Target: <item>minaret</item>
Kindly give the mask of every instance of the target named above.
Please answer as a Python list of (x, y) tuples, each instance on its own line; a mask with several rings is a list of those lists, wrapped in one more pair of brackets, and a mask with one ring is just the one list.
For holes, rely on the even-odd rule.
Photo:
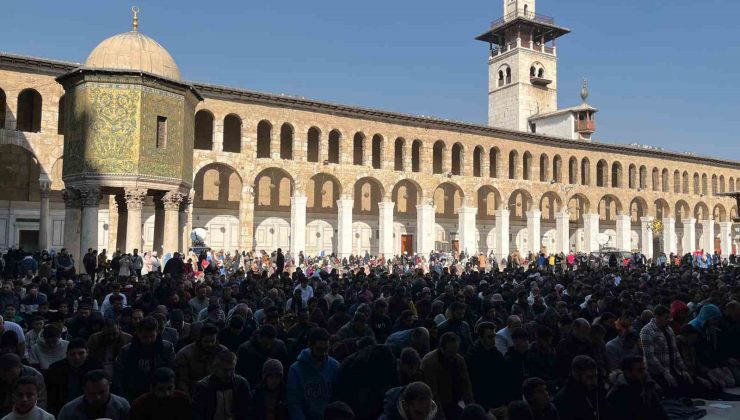
[(504, 17), (492, 22), (490, 29), (475, 39), (489, 43), (489, 103), (488, 122), (490, 126), (527, 132), (531, 132), (529, 117), (536, 114), (547, 113), (557, 110), (557, 71), (556, 38), (571, 32), (566, 28), (556, 26), (553, 18), (535, 13), (536, 0), (503, 0)]

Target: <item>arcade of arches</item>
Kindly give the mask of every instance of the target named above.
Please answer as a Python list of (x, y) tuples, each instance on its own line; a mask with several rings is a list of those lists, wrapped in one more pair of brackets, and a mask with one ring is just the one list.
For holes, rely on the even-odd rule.
[[(192, 228), (206, 228), (208, 245), (216, 249), (234, 250), (282, 248), (291, 252), (393, 254), (448, 249), (489, 252), (501, 257), (515, 251), (595, 251), (601, 245), (627, 250), (640, 250), (649, 256), (659, 251), (684, 252), (695, 249), (721, 250), (725, 256), (738, 247), (731, 238), (731, 220), (738, 216), (735, 202), (717, 194), (740, 190), (740, 168), (733, 162), (590, 143), (567, 142), (553, 138), (525, 136), (515, 132), (495, 132), (472, 124), (460, 128), (437, 120), (413, 117), (411, 122), (401, 122), (401, 115), (378, 112), (374, 120), (349, 107), (345, 116), (333, 115), (323, 104), (307, 101), (304, 109), (293, 108), (279, 96), (269, 96), (270, 102), (256, 104), (238, 99), (239, 90), (228, 98), (206, 85), (194, 85), (205, 99), (190, 118), (194, 143), (192, 197), (185, 197), (179, 209), (179, 223), (186, 233)], [(0, 248), (21, 244), (28, 248), (61, 248), (64, 244), (66, 214), (61, 173), (65, 126), (63, 89), (52, 80), (61, 64), (38, 60), (23, 70), (0, 66), (0, 170), (5, 174), (0, 183)], [(126, 249), (125, 191), (116, 191), (100, 204), (98, 218), (98, 249)], [(162, 250), (162, 197), (155, 191), (141, 202), (141, 248)], [(662, 220), (663, 231), (653, 232), (652, 220)], [(183, 250), (189, 242), (186, 234), (177, 244)]]

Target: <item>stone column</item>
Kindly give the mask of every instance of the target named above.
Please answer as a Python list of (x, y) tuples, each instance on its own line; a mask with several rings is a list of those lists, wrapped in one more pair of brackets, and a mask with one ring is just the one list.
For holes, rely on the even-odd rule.
[(732, 222), (726, 221), (728, 222), (720, 222), (720, 242), (721, 252), (722, 258), (728, 258), (732, 253), (732, 240), (731, 236), (732, 232)]
[(662, 218), (663, 228), (663, 245), (666, 256), (670, 256), (671, 253), (676, 254), (677, 252), (677, 241), (675, 227), (675, 218)]
[(352, 215), (354, 200), (346, 197), (337, 200), (338, 214), (337, 231), (337, 253), (340, 258), (348, 257), (352, 252)]
[(569, 242), (570, 238), (569, 227), (569, 220), (570, 216), (567, 210), (563, 210), (555, 215), (556, 221), (556, 231), (555, 252), (561, 252), (567, 254), (570, 249)]
[(476, 218), (477, 208), (464, 205), (458, 209), (458, 229), (460, 249), (465, 252), (466, 255), (471, 255), (477, 253), (476, 226)]
[(654, 219), (652, 216), (640, 217), (641, 225), (641, 247), (640, 251), (645, 257), (649, 259), (653, 257), (653, 232), (649, 227)]
[(79, 259), (87, 253), (88, 248), (98, 249), (98, 219), (99, 203), (101, 198), (100, 189), (97, 187), (84, 186), (80, 188), (80, 195), (82, 206), (82, 216), (81, 229), (80, 250)]
[(394, 250), (394, 219), (393, 214), (395, 203), (391, 201), (383, 201), (378, 203), (379, 207), (379, 237), (378, 254), (387, 258), (393, 257), (395, 253)]
[(714, 230), (714, 220), (702, 220), (701, 222), (703, 229), (703, 233), (702, 240), (700, 246), (706, 253), (714, 253), (714, 239), (715, 235)]
[(191, 243), (190, 234), (192, 230), (192, 214), (193, 192), (192, 190), (189, 195), (184, 195), (179, 208), (179, 221), (180, 231), (179, 248), (185, 253), (187, 253), (191, 247)]
[[(412, 159), (413, 155), (412, 150), (413, 152), (413, 140), (409, 143), (408, 139), (404, 144), (402, 148), (402, 154), (403, 156), (402, 161), (404, 166), (403, 169), (404, 171), (411, 172), (413, 168), (413, 164)], [(423, 156), (420, 152), (420, 158)]]
[(429, 204), (420, 204), (416, 206), (417, 211), (416, 228), (417, 240), (416, 253), (422, 255), (427, 255), (434, 250), (435, 234), (435, 209), (433, 205)]
[(147, 194), (147, 189), (141, 188), (125, 188), (125, 196), (127, 211), (126, 247), (122, 252), (132, 253), (134, 249), (142, 250), (142, 212), (143, 202)]
[(631, 217), (628, 215), (620, 214), (616, 216), (616, 246), (619, 250), (628, 251), (632, 251), (631, 240)]
[(126, 247), (127, 229), (127, 225), (128, 215), (126, 201), (124, 195), (116, 195), (115, 198), (118, 216), (117, 219), (117, 232), (115, 246), (115, 250), (125, 251)]
[(541, 210), (531, 210), (526, 212), (527, 220), (527, 238), (528, 252), (536, 253), (540, 252), (542, 243), (541, 236)]
[(683, 254), (689, 253), (693, 253), (696, 249), (696, 233), (695, 229), (696, 219), (694, 218), (690, 218), (683, 221)]
[(372, 167), (372, 137), (366, 137), (363, 141), (362, 154), (362, 158), (363, 166), (368, 167)]
[(290, 221), (291, 225), (290, 248), (290, 254), (294, 256), (296, 263), (298, 260), (298, 255), (301, 251), (305, 251), (306, 237), (306, 219), (307, 197), (302, 195), (294, 195), (291, 199), (291, 217)]
[(583, 214), (584, 232), (584, 251), (588, 253), (593, 252), (597, 252), (600, 250), (598, 241), (599, 227), (599, 214)]
[(164, 195), (161, 200), (163, 204), (164, 212), (164, 226), (162, 250), (162, 257), (167, 253), (174, 253), (182, 250), (179, 246), (180, 231), (179, 220), (179, 215), (180, 205), (183, 199), (183, 195), (177, 191), (167, 191)]
[(274, 124), (270, 132), (271, 136), (270, 143), (270, 154), (271, 158), (276, 160), (280, 158), (280, 140), (281, 128), (278, 124)]
[(507, 258), (509, 254), (509, 234), (510, 210), (505, 209), (494, 210), (496, 224), (495, 227), (496, 250), (495, 254), (499, 264), (503, 258)]
[(154, 208), (154, 227), (152, 249), (153, 251), (157, 251), (160, 256), (164, 256), (163, 248), (165, 232), (165, 209), (163, 201), (163, 193), (157, 193), (153, 196)]
[(47, 175), (43, 174), (39, 177), (40, 193), (40, 207), (39, 230), (39, 247), (43, 250), (48, 250), (50, 247), (50, 238), (49, 234), (50, 230), (49, 203), (49, 196), (51, 185), (51, 181)]
[(64, 241), (64, 246), (70, 254), (74, 254), (76, 265), (79, 269), (81, 263), (80, 256), (76, 254), (80, 248), (80, 231), (81, 215), (79, 191), (72, 188), (66, 188), (62, 190), (65, 203)]

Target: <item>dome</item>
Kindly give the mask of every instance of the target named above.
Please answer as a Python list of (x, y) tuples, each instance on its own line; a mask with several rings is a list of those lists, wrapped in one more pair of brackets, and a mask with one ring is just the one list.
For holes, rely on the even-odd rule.
[(177, 65), (168, 51), (153, 39), (134, 30), (113, 36), (101, 42), (91, 53), (87, 59), (84, 67), (95, 68), (141, 71), (151, 73), (158, 76), (180, 81), (181, 75)]

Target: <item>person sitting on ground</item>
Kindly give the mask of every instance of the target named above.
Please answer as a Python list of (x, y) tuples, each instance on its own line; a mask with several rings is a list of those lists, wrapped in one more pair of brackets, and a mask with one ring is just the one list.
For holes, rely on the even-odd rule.
[(608, 409), (614, 419), (655, 420), (668, 420), (668, 416), (665, 411), (655, 390), (657, 385), (650, 379), (643, 357), (633, 355), (623, 359), (621, 363), (621, 373), (617, 374), (614, 384), (607, 396), (607, 403)]
[(86, 373), (83, 384), (83, 395), (72, 400), (63, 406), (56, 420), (93, 420), (97, 419), (124, 420), (128, 419), (128, 415), (130, 406), (127, 400), (110, 392), (110, 382), (106, 374), (103, 370), (94, 370)]
[(415, 420), (419, 419), (430, 420), (439, 420), (445, 418), (433, 398), (433, 394), (431, 389), (425, 382), (414, 382), (404, 387), (399, 387), (389, 390), (386, 394), (383, 414), (377, 420)]
[(530, 377), (523, 382), (522, 387), (523, 400), (528, 403), (532, 411), (534, 420), (559, 420), (559, 418), (557, 410), (550, 400), (550, 395), (548, 389), (548, 384), (540, 378), (536, 377)]
[(580, 355), (574, 358), (571, 364), (570, 374), (565, 385), (552, 400), (557, 409), (561, 420), (595, 420), (607, 418), (606, 397), (604, 390), (599, 383), (598, 365), (590, 356)]

